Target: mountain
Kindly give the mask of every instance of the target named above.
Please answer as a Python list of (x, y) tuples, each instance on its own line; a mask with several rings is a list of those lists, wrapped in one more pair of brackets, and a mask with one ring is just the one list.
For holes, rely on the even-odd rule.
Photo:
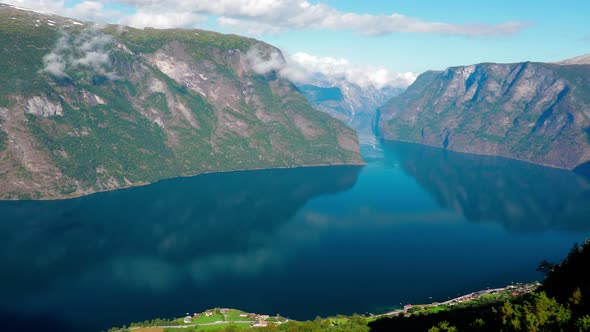
[(0, 199), (41, 199), (70, 197), (154, 182), (161, 179), (210, 172), (265, 168), (362, 163), (356, 133), (341, 122), (314, 109), (294, 85), (272, 72), (257, 75), (254, 64), (280, 52), (276, 48), (253, 39), (199, 30), (142, 30), (118, 26), (97, 26), (93, 24), (0, 4), (0, 141)]
[(378, 111), (378, 131), (380, 136), (386, 139), (415, 142), (461, 152), (502, 156), (559, 168), (572, 169), (590, 160), (590, 65), (575, 65), (525, 62), (510, 64), (486, 63), (448, 68), (444, 71), (430, 71), (423, 74), (402, 94), (392, 99)]
[(371, 85), (363, 88), (359, 85), (343, 80), (329, 81), (325, 80), (308, 84), (297, 85), (299, 89), (316, 108), (334, 117), (343, 121), (352, 128), (356, 130), (361, 141), (374, 137), (371, 123), (375, 110), (393, 97), (401, 93), (404, 89), (387, 86), (379, 89)]
[(557, 64), (564, 65), (573, 65), (590, 64), (590, 54), (587, 54), (583, 55), (557, 62)]

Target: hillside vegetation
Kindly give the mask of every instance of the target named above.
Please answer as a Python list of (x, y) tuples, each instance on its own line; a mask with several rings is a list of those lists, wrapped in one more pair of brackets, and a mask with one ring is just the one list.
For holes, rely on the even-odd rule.
[(0, 199), (31, 199), (62, 198), (154, 182), (160, 179), (210, 172), (263, 168), (362, 163), (356, 133), (341, 122), (314, 109), (292, 83), (280, 78), (273, 72), (258, 73), (252, 69), (255, 63), (264, 61), (276, 48), (253, 39), (199, 30), (141, 30), (117, 26), (100, 27), (71, 19), (0, 5)]

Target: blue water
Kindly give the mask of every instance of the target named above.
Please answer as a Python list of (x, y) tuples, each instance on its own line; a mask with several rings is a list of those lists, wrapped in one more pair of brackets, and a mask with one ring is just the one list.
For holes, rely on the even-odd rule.
[(574, 173), (498, 158), (460, 154), (407, 143), (388, 143), (375, 147), (363, 146), (366, 167), (326, 167), (225, 173), (169, 180), (148, 186), (92, 195), (73, 200), (33, 202), (0, 202), (0, 295), (0, 323), (7, 327), (27, 323), (25, 330), (70, 331), (95, 330), (158, 317), (176, 317), (214, 307), (233, 307), (253, 312), (283, 315), (295, 319), (308, 319), (325, 315), (378, 312), (403, 304), (438, 301), (480, 289), (543, 279), (534, 269), (543, 258), (557, 262), (564, 257), (575, 242), (583, 242), (590, 232), (590, 181)]

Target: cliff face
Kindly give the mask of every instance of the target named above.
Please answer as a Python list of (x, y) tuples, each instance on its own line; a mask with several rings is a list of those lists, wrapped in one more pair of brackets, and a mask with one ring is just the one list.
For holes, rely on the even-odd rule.
[(345, 122), (347, 125), (356, 130), (361, 141), (374, 141), (374, 135), (371, 122), (377, 108), (385, 103), (393, 97), (400, 94), (403, 90), (402, 88), (395, 88), (387, 86), (379, 89), (369, 86), (364, 88), (356, 84), (342, 80), (334, 82), (318, 82), (315, 84), (301, 85), (299, 88), (312, 104), (316, 108), (332, 116)]
[(253, 39), (198, 30), (142, 30), (112, 26), (100, 28), (84, 22), (0, 5), (0, 107), (0, 199), (69, 197), (153, 182), (165, 178), (210, 172), (245, 169), (336, 164), (357, 164), (362, 162), (356, 133), (341, 122), (315, 110), (293, 84), (276, 76), (273, 72), (261, 73), (255, 70), (257, 62), (264, 61), (278, 49)]
[(560, 168), (571, 169), (590, 160), (590, 65), (566, 65), (526, 62), (513, 64), (497, 64), (489, 63), (449, 68), (442, 72), (425, 72), (401, 95), (393, 98), (379, 110), (377, 129), (384, 139), (415, 142), (461, 152), (502, 156)]

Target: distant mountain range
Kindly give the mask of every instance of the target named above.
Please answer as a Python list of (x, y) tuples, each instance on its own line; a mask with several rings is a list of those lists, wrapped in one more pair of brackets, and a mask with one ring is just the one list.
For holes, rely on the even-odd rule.
[(590, 54), (557, 63), (540, 63), (528, 62), (508, 64), (485, 63), (467, 66), (452, 67), (442, 71), (429, 71), (423, 74), (402, 94), (393, 98), (378, 110), (376, 131), (385, 139), (415, 142), (461, 152), (502, 156), (554, 167), (569, 169), (587, 167), (590, 157)]
[(283, 57), (278, 49), (254, 39), (199, 30), (165, 30), (149, 29), (141, 30), (119, 26), (98, 27), (89, 23), (0, 4), (0, 199), (32, 199), (72, 197), (95, 192), (149, 183), (165, 178), (211, 172), (263, 168), (362, 163), (356, 133), (340, 121), (314, 109), (294, 85), (273, 72), (258, 73), (255, 65), (257, 61), (266, 61), (272, 56)]
[(569, 59), (563, 61), (557, 62), (557, 64), (566, 65), (577, 65), (590, 64), (590, 54), (587, 54), (580, 56)]
[(361, 141), (371, 140), (374, 136), (371, 123), (374, 116), (375, 110), (393, 97), (404, 91), (404, 88), (395, 88), (390, 86), (386, 86), (382, 88), (377, 88), (371, 85), (364, 87), (359, 86), (344, 79), (333, 81), (326, 80), (315, 82), (312, 84), (304, 84), (298, 85), (299, 89), (316, 108), (346, 123), (347, 125), (356, 130)]

